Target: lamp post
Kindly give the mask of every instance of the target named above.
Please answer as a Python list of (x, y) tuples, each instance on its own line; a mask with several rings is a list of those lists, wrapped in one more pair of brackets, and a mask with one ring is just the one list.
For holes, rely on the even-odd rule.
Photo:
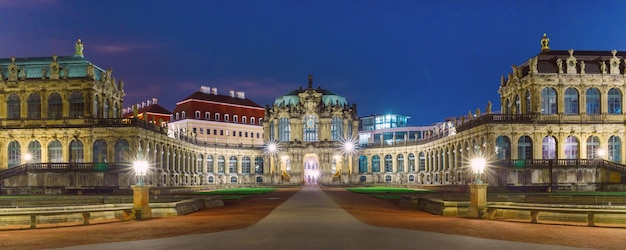
[(355, 155), (356, 148), (355, 143), (351, 141), (347, 140), (345, 142), (344, 140), (343, 149), (344, 153), (348, 158), (348, 174), (349, 178), (352, 178), (353, 169), (352, 168), (352, 160), (354, 153)]
[(26, 153), (23, 158), (25, 162), (26, 167), (28, 167), (29, 162), (32, 160), (32, 155), (30, 153)]
[(476, 158), (471, 160), (472, 173), (476, 176), (474, 180), (470, 185), (470, 206), (468, 210), (468, 214), (470, 217), (481, 218), (485, 216), (484, 212), (487, 206), (487, 188), (488, 184), (483, 183), (482, 176), (486, 167), (486, 160), (483, 158)]
[(277, 145), (273, 142), (269, 142), (266, 148), (266, 151), (270, 158), (270, 178), (272, 178), (274, 183), (275, 181), (276, 183), (276, 176), (277, 170), (275, 169), (274, 162), (274, 156), (276, 155), (277, 151)]
[(133, 165), (137, 178), (137, 185), (132, 186), (133, 192), (133, 208), (135, 212), (135, 218), (139, 220), (147, 219), (152, 217), (151, 209), (149, 205), (149, 186), (145, 185), (145, 178), (150, 164), (146, 161), (134, 161)]

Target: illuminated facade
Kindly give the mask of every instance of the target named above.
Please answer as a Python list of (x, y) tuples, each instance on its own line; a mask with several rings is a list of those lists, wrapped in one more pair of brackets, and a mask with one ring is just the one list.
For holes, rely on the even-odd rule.
[[(310, 75), (307, 88), (300, 88), (275, 99), (274, 104), (262, 108), (235, 91), (223, 96), (206, 87), (178, 103), (169, 123), (156, 124), (147, 116), (122, 117), (123, 83), (115, 81), (110, 70), (103, 70), (83, 58), (80, 40), (74, 56), (0, 59), (0, 104), (1, 137), (10, 139), (0, 141), (0, 179), (3, 189), (39, 186), (54, 186), (62, 190), (89, 187), (127, 187), (135, 182), (123, 171), (136, 156), (146, 159), (151, 163), (150, 185), (162, 187), (194, 187), (206, 185), (234, 186), (280, 184), (367, 184), (380, 183), (394, 185), (465, 185), (470, 181), (469, 162), (475, 157), (486, 157), (489, 162), (485, 183), (501, 187), (529, 186), (591, 190), (621, 186), (626, 170), (623, 141), (626, 137), (623, 99), (626, 83), (626, 52), (598, 51), (550, 50), (545, 37), (541, 52), (523, 63), (501, 80), (499, 88), (501, 111), (493, 112), (489, 101), (485, 110), (449, 119), (431, 126), (406, 127), (406, 118), (384, 120), (380, 124), (385, 127), (376, 130), (376, 122), (365, 122), (361, 131), (355, 105), (350, 105), (345, 98), (325, 89), (313, 87), (313, 79)], [(369, 140), (362, 147), (352, 148), (358, 137), (369, 132)]]

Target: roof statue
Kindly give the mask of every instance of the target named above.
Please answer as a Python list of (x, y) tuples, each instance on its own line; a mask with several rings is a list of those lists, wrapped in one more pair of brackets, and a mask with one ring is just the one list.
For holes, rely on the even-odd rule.
[(78, 39), (75, 45), (75, 56), (78, 57), (84, 57), (83, 52), (84, 46), (81, 40), (82, 39)]
[(309, 74), (308, 77), (308, 89), (312, 89), (313, 79), (313, 75)]
[(549, 45), (549, 43), (550, 39), (548, 38), (546, 33), (544, 33), (540, 43), (541, 43), (541, 52), (548, 51), (550, 50)]

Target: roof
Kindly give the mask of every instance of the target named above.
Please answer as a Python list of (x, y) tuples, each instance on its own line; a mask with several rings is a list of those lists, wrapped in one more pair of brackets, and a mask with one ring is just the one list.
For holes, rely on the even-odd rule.
[(138, 109), (138, 113), (149, 113), (162, 114), (171, 115), (172, 113), (160, 105), (158, 104), (152, 104), (140, 109)]
[[(58, 56), (56, 62), (60, 65), (62, 73), (66, 69), (69, 78), (74, 78), (87, 77), (87, 65), (94, 65), (94, 73), (96, 80), (100, 80), (102, 75), (106, 74), (106, 71), (97, 66), (80, 56)], [(50, 64), (54, 62), (54, 56), (49, 57), (36, 57), (14, 58), (15, 65), (21, 70), (25, 70), (27, 79), (41, 79), (44, 72), (48, 78), (50, 73)], [(0, 58), (0, 72), (5, 79), (9, 75), (8, 70), (9, 67), (12, 63), (12, 58)], [(20, 77), (22, 76), (20, 72)]]
[(275, 99), (274, 105), (278, 106), (283, 105), (299, 105), (299, 94), (303, 93), (307, 91), (313, 91), (322, 94), (322, 102), (326, 105), (336, 105), (347, 106), (348, 102), (346, 101), (345, 97), (340, 96), (328, 90), (318, 87), (318, 89), (314, 89), (310, 86), (306, 89), (301, 88), (294, 90), (282, 96)]
[(247, 106), (251, 107), (264, 108), (263, 107), (249, 99), (245, 98), (232, 97), (228, 95), (225, 95), (206, 93), (198, 91), (185, 98), (177, 104), (189, 100), (196, 100), (209, 101), (223, 103), (238, 105)]

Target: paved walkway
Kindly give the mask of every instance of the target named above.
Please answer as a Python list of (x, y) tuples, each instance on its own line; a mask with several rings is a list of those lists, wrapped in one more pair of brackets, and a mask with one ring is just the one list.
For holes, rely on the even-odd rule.
[(379, 249), (499, 249), (578, 249), (568, 247), (504, 241), (418, 231), (378, 227), (368, 225), (359, 221), (336, 204), (321, 191), (319, 187), (313, 186), (304, 186), (301, 190), (278, 207), (257, 224), (244, 229), (205, 234), (199, 234), (148, 240), (88, 245), (66, 248), (65, 249), (227, 249)]

